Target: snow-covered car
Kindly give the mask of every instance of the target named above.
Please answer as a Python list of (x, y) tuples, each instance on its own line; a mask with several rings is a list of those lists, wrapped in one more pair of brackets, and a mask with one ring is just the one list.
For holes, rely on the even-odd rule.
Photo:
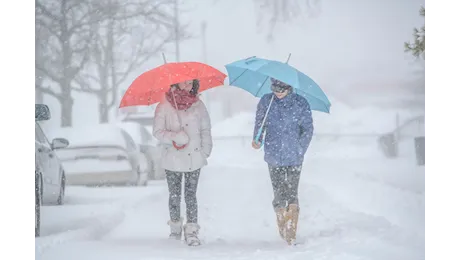
[(37, 152), (35, 148), (35, 141), (36, 137), (35, 132), (36, 122), (50, 120), (51, 116), (48, 106), (43, 104), (32, 104), (32, 111), (34, 112), (32, 115), (32, 239), (40, 236), (40, 225), (41, 199), (40, 190), (41, 192), (41, 183), (38, 176), (41, 175), (41, 170), (38, 166), (37, 161), (38, 161), (36, 156)]
[(160, 161), (161, 159), (161, 150), (158, 146), (158, 142), (153, 136), (146, 128), (146, 127), (138, 123), (134, 122), (120, 122), (116, 124), (126, 131), (133, 139), (140, 148), (141, 152), (146, 156), (149, 168), (148, 173), (149, 179), (154, 180), (165, 179), (165, 171), (161, 167)]
[(54, 138), (50, 144), (38, 121), (45, 121), (51, 118), (48, 106), (43, 104), (36, 104), (35, 109), (35, 220), (35, 236), (39, 236), (40, 232), (40, 209), (42, 204), (63, 204), (65, 195), (65, 173), (62, 166), (62, 163), (56, 155), (56, 150), (66, 148), (69, 144), (68, 140), (63, 138)]
[(43, 185), (42, 199), (44, 204), (63, 204), (65, 193), (65, 184), (66, 177), (65, 172), (62, 166), (62, 163), (56, 155), (57, 149), (64, 149), (69, 145), (69, 141), (67, 139), (58, 137), (49, 142), (40, 125), (36, 121), (35, 126), (35, 150), (36, 168), (41, 169), (39, 178)]
[(112, 185), (146, 185), (148, 180), (147, 175), (148, 165), (145, 156), (140, 151), (139, 147), (128, 133), (115, 125), (109, 124), (99, 124), (95, 125), (88, 125), (77, 127), (70, 127), (55, 129), (52, 134), (66, 137), (72, 143), (65, 149), (61, 149), (58, 154), (63, 163), (64, 168), (67, 174), (67, 185), (85, 185), (89, 186)]

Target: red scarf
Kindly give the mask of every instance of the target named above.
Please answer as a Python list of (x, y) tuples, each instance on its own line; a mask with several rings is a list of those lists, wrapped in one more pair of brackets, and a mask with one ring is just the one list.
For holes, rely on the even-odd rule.
[[(189, 93), (189, 91), (179, 89), (175, 89), (174, 92), (171, 87), (168, 92), (164, 93), (167, 100), (173, 107), (177, 109), (180, 110), (184, 110), (190, 108), (192, 104), (193, 104), (198, 101), (198, 97), (195, 95)], [(174, 102), (175, 98), (175, 102), (176, 100), (177, 108)], [(172, 95), (174, 94), (174, 100)]]

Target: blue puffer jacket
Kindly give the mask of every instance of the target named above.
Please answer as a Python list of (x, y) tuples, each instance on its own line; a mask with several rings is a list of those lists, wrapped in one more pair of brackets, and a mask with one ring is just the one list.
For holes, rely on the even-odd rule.
[[(265, 153), (264, 160), (271, 166), (298, 166), (302, 165), (305, 154), (311, 141), (314, 129), (312, 115), (308, 101), (299, 94), (291, 93), (280, 100), (275, 96), (265, 122), (265, 142), (264, 147)], [(263, 120), (271, 99), (274, 94), (270, 93), (263, 96), (258, 103), (255, 124), (253, 140), (255, 139)], [(259, 141), (263, 140), (261, 135)]]

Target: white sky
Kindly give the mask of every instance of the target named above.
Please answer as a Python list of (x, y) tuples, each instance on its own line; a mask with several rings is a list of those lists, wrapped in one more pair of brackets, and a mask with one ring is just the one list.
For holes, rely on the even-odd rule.
[[(181, 43), (181, 61), (194, 60), (203, 61), (203, 53), (200, 26), (203, 21), (207, 21), (206, 54), (207, 58), (206, 62), (226, 72), (224, 65), (238, 59), (254, 55), (270, 59), (285, 60), (289, 53), (293, 53), (289, 63), (310, 76), (319, 83), (328, 96), (360, 85), (374, 87), (378, 81), (383, 91), (387, 82), (402, 82), (413, 75), (414, 67), (411, 56), (405, 53), (403, 47), (404, 41), (411, 40), (413, 27), (420, 27), (424, 22), (418, 12), (424, 1), (418, 0), (352, 0), (348, 1), (338, 0), (322, 0), (319, 15), (312, 18), (305, 17), (297, 19), (289, 24), (281, 24), (276, 27), (273, 42), (266, 41), (267, 31), (258, 31), (256, 24), (256, 5), (251, 0), (201, 0), (199, 1), (184, 1), (183, 7), (188, 10), (181, 14), (181, 21), (188, 24), (196, 38)], [(75, 94), (74, 124), (96, 123), (98, 118), (97, 110), (97, 100), (84, 94)], [(163, 64), (160, 54), (158, 59), (154, 60), (128, 78), (126, 89), (133, 79), (144, 71)], [(46, 97), (44, 102), (50, 105), (54, 118), (60, 118), (58, 103)], [(174, 46), (170, 45), (167, 55), (168, 60), (174, 61)], [(50, 124), (59, 125), (59, 120), (51, 120)]]

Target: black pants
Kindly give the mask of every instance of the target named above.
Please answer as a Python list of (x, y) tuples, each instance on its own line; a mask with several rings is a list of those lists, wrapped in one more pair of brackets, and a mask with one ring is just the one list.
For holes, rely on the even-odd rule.
[(170, 219), (175, 222), (180, 220), (181, 210), (180, 211), (181, 201), (182, 175), (185, 179), (184, 192), (184, 197), (186, 205), (186, 209), (187, 223), (197, 223), (198, 210), (196, 194), (200, 172), (200, 169), (190, 172), (174, 172), (166, 170), (166, 177), (168, 185), (169, 193), (169, 205)]
[(287, 207), (290, 204), (298, 204), (298, 189), (301, 171), (301, 166), (273, 167), (269, 166), (269, 171), (273, 189), (274, 194), (274, 198), (272, 203), (275, 210), (279, 208)]

